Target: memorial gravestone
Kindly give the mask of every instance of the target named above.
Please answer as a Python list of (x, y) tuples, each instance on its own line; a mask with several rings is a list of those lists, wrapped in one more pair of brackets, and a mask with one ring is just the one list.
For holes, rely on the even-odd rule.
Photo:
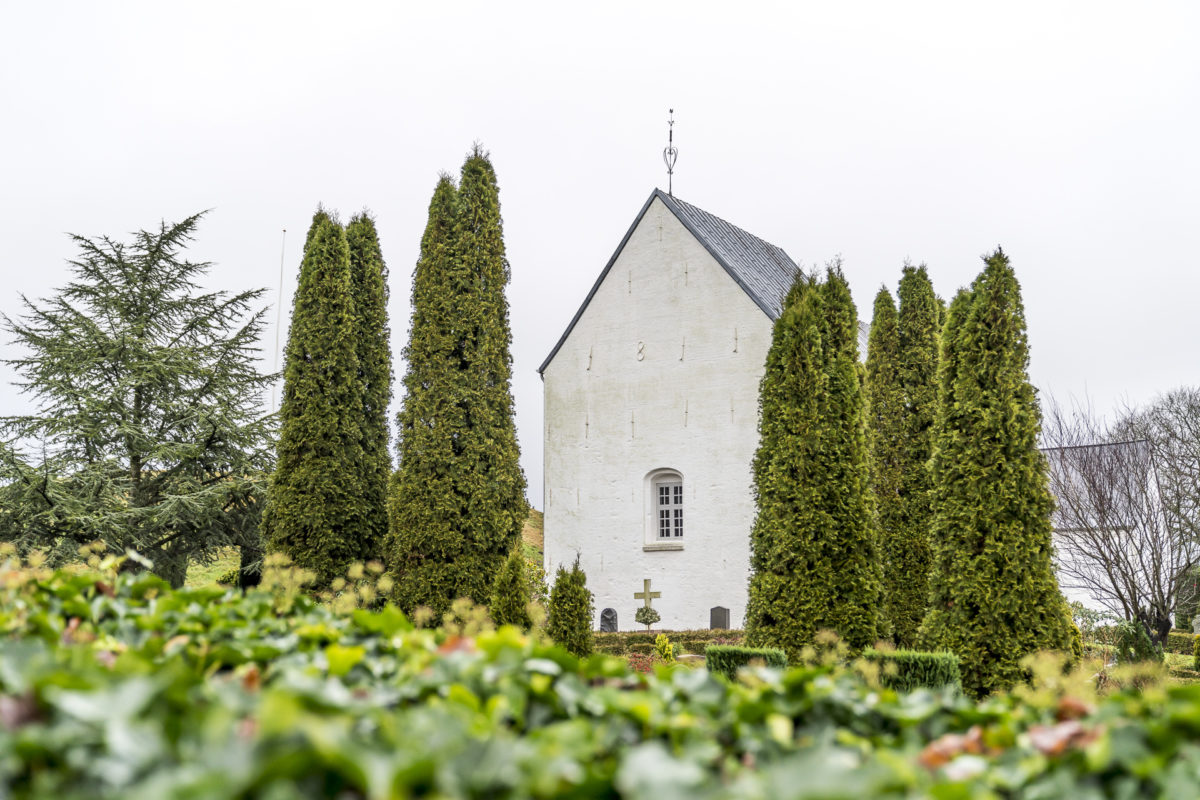
[(728, 629), (730, 613), (728, 608), (718, 606), (710, 609), (710, 629)]

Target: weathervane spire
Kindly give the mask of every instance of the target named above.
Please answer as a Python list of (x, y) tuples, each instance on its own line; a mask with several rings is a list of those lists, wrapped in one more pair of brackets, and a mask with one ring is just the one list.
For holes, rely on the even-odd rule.
[(663, 157), (667, 167), (668, 179), (668, 194), (673, 197), (673, 188), (672, 183), (674, 167), (678, 156), (678, 151), (673, 144), (673, 109), (669, 109), (670, 114), (668, 122), (668, 145), (663, 152)]

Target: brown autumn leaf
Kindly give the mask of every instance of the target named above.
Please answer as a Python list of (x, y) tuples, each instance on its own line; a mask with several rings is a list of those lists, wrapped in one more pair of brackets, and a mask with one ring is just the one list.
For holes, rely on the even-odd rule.
[(15, 730), (38, 719), (38, 709), (36, 701), (31, 691), (19, 696), (0, 695), (0, 726), (8, 730)]
[(983, 741), (982, 728), (978, 725), (974, 725), (969, 730), (965, 737), (963, 744), (964, 752), (974, 755), (983, 754), (985, 749)]
[(1060, 701), (1056, 713), (1056, 717), (1060, 722), (1070, 720), (1079, 719), (1090, 715), (1095, 710), (1092, 706), (1080, 699), (1070, 696), (1064, 696)]
[(1097, 739), (1101, 732), (1101, 728), (1086, 729), (1078, 720), (1068, 720), (1052, 726), (1044, 726), (1040, 725), (1031, 727), (1028, 732), (1031, 744), (1041, 753), (1052, 756), (1060, 755), (1068, 749), (1081, 749)]
[(930, 770), (942, 767), (963, 751), (963, 744), (966, 738), (959, 734), (946, 734), (930, 743), (922, 750), (918, 757), (918, 763)]
[(918, 757), (918, 762), (928, 769), (933, 770), (943, 766), (959, 755), (965, 753), (975, 755), (983, 754), (985, 750), (983, 743), (982, 730), (981, 726), (975, 725), (965, 734), (946, 734), (930, 743), (924, 748)]
[(448, 638), (438, 649), (438, 653), (443, 655), (455, 652), (475, 652), (475, 647), (474, 640), (469, 637), (464, 637), (455, 635)]
[(60, 640), (62, 644), (71, 644), (76, 641), (75, 634), (81, 623), (81, 619), (77, 617), (72, 617), (60, 636)]
[(251, 663), (242, 675), (242, 684), (244, 689), (250, 692), (257, 692), (261, 686), (261, 674), (257, 664)]

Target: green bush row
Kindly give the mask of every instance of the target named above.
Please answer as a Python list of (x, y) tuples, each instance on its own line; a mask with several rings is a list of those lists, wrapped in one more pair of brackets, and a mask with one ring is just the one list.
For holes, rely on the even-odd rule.
[(730, 680), (735, 680), (739, 668), (760, 660), (766, 666), (782, 669), (787, 667), (788, 661), (785, 652), (777, 648), (755, 648), (732, 645), (709, 645), (705, 651), (705, 665), (710, 673), (723, 675)]
[(600, 654), (582, 659), (511, 626), (493, 630), (465, 619), (437, 629), (418, 628), (393, 607), (366, 609), (316, 603), (267, 573), (263, 587), (243, 593), (213, 589), (172, 591), (158, 578), (125, 574), (72, 574), (10, 569), (0, 557), (0, 796), (7, 798), (287, 798), (436, 796), (446, 798), (598, 798), (727, 800), (784, 796), (800, 798), (1170, 797), (1194, 795), (1200, 752), (1194, 743), (1200, 711), (1200, 686), (1166, 686), (1145, 695), (1117, 686), (1109, 698), (1066, 694), (1085, 685), (1086, 675), (1064, 680), (1054, 664), (1044, 691), (995, 695), (979, 705), (958, 694), (906, 695), (865, 682), (854, 671), (827, 664), (762, 671), (750, 682), (728, 682), (702, 669), (659, 665), (640, 675), (622, 659)]
[(1168, 652), (1185, 655), (1192, 655), (1197, 636), (1195, 634), (1172, 630), (1169, 634), (1164, 649)]
[(961, 691), (961, 678), (958, 656), (947, 652), (924, 652), (907, 650), (883, 651), (870, 648), (864, 652), (864, 658), (880, 667), (879, 679), (882, 685), (899, 692), (909, 692), (919, 688), (939, 689), (950, 687)]
[[(1163, 651), (1183, 655), (1192, 655), (1194, 643), (1197, 637), (1194, 633), (1174, 629), (1169, 632), (1167, 639), (1164, 643)], [(1098, 626), (1091, 632), (1090, 639), (1103, 644), (1114, 644), (1120, 635), (1121, 624)]]
[(632, 654), (654, 654), (656, 636), (660, 633), (666, 633), (675, 647), (677, 653), (687, 653), (702, 654), (709, 644), (740, 644), (743, 640), (742, 630), (704, 629), (674, 631), (656, 631), (652, 632), (638, 631), (603, 633), (595, 633), (595, 651), (623, 657)]

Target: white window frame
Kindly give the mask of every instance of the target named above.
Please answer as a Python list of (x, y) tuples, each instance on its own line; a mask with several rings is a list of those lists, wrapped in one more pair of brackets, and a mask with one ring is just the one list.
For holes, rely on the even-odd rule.
[(668, 468), (659, 468), (648, 473), (645, 480), (645, 550), (682, 550), (686, 539), (688, 517), (684, 476), (679, 470)]

